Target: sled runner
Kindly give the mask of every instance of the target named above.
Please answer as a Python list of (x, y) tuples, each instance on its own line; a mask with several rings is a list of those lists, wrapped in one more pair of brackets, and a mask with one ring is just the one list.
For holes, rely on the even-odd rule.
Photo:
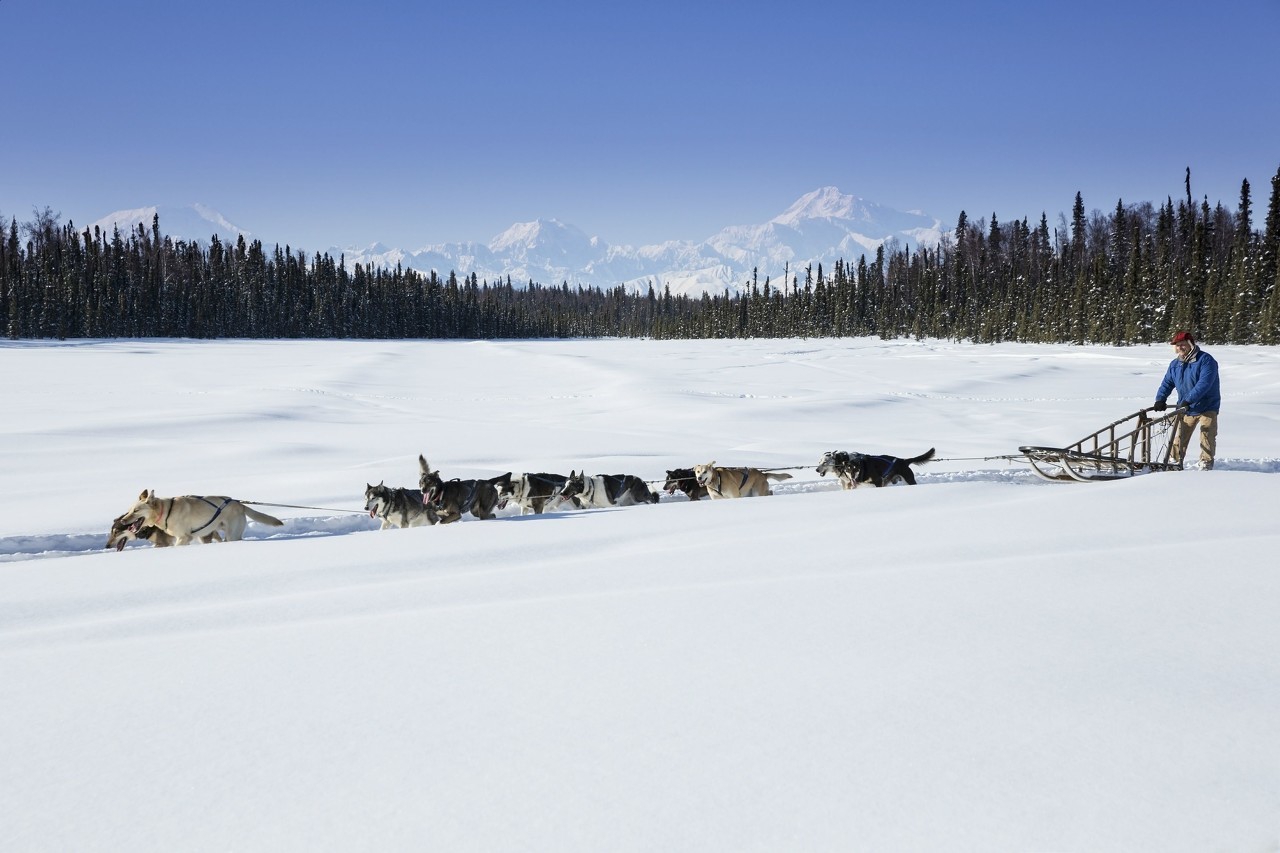
[[(1184, 406), (1161, 412), (1149, 407), (1112, 423), (1067, 447), (1021, 446), (1020, 450), (1036, 474), (1045, 480), (1067, 482), (1083, 482), (1120, 479), (1158, 471), (1180, 470), (1182, 465), (1169, 462), (1175, 421), (1186, 411)], [(1160, 441), (1164, 442), (1163, 448), (1156, 447)]]

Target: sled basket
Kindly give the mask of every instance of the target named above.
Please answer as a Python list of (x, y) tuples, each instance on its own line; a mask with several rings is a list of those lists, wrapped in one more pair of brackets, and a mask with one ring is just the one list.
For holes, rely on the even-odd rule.
[[(1021, 446), (1020, 450), (1030, 464), (1035, 474), (1046, 480), (1060, 482), (1082, 482), (1116, 480), (1159, 471), (1181, 470), (1182, 465), (1169, 462), (1176, 421), (1186, 412), (1186, 406), (1181, 406), (1161, 413), (1149, 407), (1112, 423), (1071, 445), (1063, 447)], [(1163, 440), (1163, 448), (1156, 447)]]

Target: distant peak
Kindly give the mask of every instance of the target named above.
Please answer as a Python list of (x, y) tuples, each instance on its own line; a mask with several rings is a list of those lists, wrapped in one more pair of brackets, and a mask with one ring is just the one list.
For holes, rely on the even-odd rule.
[(240, 236), (251, 237), (250, 232), (236, 226), (230, 222), (217, 211), (203, 204), (196, 203), (184, 206), (156, 205), (111, 213), (91, 224), (90, 228), (96, 226), (108, 234), (114, 228), (124, 231), (132, 230), (140, 225), (149, 229), (155, 216), (159, 216), (161, 232), (176, 239), (183, 239), (207, 242), (211, 234), (217, 234), (222, 241), (233, 242)]
[(498, 251), (518, 245), (530, 247), (545, 241), (560, 241), (587, 242), (588, 238), (579, 228), (562, 222), (554, 218), (540, 218), (532, 221), (516, 223), (490, 241), (489, 248), (493, 251)]
[(866, 205), (864, 201), (855, 196), (843, 193), (837, 187), (827, 186), (815, 190), (802, 196), (786, 211), (772, 221), (776, 223), (789, 225), (806, 219), (852, 219), (866, 217)]

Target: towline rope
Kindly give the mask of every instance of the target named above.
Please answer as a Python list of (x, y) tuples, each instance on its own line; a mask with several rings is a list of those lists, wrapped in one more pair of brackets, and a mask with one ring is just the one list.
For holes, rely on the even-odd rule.
[(305, 509), (344, 513), (365, 514), (367, 510), (357, 510), (341, 508), (332, 508), (301, 505), (295, 505), (279, 503), (273, 503), (258, 501), (240, 500), (239, 502), (247, 505), (268, 507)]

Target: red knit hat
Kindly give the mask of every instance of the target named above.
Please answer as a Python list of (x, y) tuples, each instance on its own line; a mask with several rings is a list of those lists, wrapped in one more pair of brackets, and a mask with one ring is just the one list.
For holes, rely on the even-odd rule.
[(1188, 331), (1179, 331), (1173, 335), (1171, 343), (1176, 344), (1185, 341), (1192, 344), (1196, 343), (1193, 337)]

